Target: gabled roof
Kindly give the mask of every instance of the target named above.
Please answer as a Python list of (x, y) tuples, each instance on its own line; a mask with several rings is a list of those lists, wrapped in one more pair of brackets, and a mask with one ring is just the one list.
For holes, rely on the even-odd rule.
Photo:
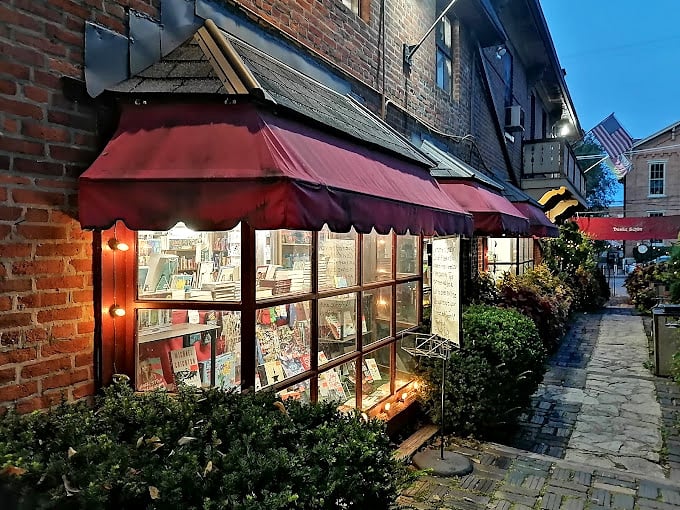
[(439, 148), (427, 140), (423, 140), (420, 149), (438, 164), (430, 172), (433, 177), (440, 178), (450, 178), (472, 180), (476, 181), (498, 191), (503, 191), (503, 185), (491, 178), (483, 174), (450, 153)]
[(354, 100), (331, 89), (237, 39), (220, 29), (210, 20), (206, 20), (205, 24), (188, 40), (168, 55), (135, 76), (107, 89), (111, 92), (129, 94), (202, 94), (249, 98), (302, 116), (333, 130), (361, 141), (387, 150), (429, 167), (434, 163), (399, 133)]
[(639, 140), (634, 143), (632, 147), (634, 148), (644, 144), (665, 133), (666, 132), (680, 127), (680, 120), (674, 123), (643, 139)]

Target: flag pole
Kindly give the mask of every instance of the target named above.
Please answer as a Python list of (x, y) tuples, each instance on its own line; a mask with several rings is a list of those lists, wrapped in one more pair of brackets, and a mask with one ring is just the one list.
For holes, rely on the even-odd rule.
[(603, 161), (609, 157), (607, 154), (606, 156), (605, 156), (592, 165), (585, 170), (584, 169), (583, 174), (587, 173), (588, 171), (592, 169), (596, 166), (603, 162)]

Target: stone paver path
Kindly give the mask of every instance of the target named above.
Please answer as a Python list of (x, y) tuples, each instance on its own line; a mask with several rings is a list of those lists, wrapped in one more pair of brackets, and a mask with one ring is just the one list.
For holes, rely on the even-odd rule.
[(630, 315), (625, 309), (615, 308), (601, 316), (597, 342), (586, 370), (586, 383), (581, 395), (573, 396), (582, 404), (567, 446), (565, 459), (585, 464), (609, 469), (618, 468), (628, 472), (663, 478), (664, 474), (659, 462), (662, 447), (661, 426), (661, 408), (657, 401), (653, 377), (645, 365), (649, 360), (647, 341), (640, 317)]
[(470, 457), (474, 462), (474, 473), (461, 478), (422, 477), (401, 495), (398, 508), (428, 510), (464, 509), (469, 510), (581, 510), (586, 509), (659, 510), (680, 510), (680, 386), (667, 379), (653, 376), (648, 367), (648, 344), (641, 317), (635, 315), (618, 295), (602, 314), (584, 314), (576, 318), (557, 353), (553, 357), (543, 382), (532, 399), (532, 407), (522, 418), (519, 431), (509, 446), (450, 438), (447, 448)]

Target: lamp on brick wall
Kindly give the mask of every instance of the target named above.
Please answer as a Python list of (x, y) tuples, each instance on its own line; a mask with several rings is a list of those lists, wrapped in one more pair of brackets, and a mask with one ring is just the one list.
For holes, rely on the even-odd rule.
[(451, 0), (450, 2), (423, 36), (415, 45), (408, 45), (406, 42), (403, 46), (403, 62), (405, 71), (409, 72), (411, 69), (413, 56), (428, 36), (452, 7), (457, 0)]

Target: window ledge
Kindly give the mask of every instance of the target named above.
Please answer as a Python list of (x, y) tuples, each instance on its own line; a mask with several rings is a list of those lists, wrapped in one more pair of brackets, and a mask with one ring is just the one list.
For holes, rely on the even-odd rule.
[(652, 199), (655, 198), (667, 198), (667, 195), (665, 194), (648, 194), (647, 197), (648, 198)]

